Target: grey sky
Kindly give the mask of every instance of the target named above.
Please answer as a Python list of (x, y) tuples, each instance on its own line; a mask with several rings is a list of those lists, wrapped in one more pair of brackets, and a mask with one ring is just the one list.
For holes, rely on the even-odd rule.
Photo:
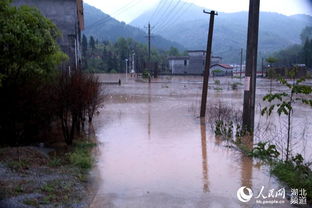
[[(113, 0), (109, 1), (95, 0), (83, 0), (87, 3), (96, 7), (100, 9), (104, 12), (108, 14), (121, 21), (129, 22), (136, 17), (146, 10), (151, 8), (157, 4), (160, 0)], [(287, 15), (300, 14), (312, 14), (310, 5), (309, 4), (310, 0), (261, 0), (261, 11), (265, 11), (276, 12)], [(249, 0), (184, 0), (193, 3), (204, 8), (213, 9), (222, 12), (228, 12), (247, 11), (249, 4)]]

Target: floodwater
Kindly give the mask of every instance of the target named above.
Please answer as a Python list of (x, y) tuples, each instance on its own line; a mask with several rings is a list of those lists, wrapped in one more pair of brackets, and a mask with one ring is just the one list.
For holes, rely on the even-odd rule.
[[(106, 101), (95, 121), (96, 134), (99, 142), (97, 160), (95, 171), (99, 174), (96, 181), (98, 189), (91, 208), (182, 208), (267, 207), (254, 199), (260, 194), (263, 186), (263, 195), (268, 195), (269, 189), (280, 190), (284, 188), (269, 172), (268, 168), (257, 161), (244, 156), (237, 150), (228, 147), (226, 142), (219, 138), (216, 138), (208, 123), (198, 118), (201, 93), (201, 77), (165, 77), (155, 80), (150, 84), (135, 81), (129, 78), (126, 84), (124, 76), (122, 86), (114, 85), (105, 85)], [(231, 90), (228, 85), (231, 79), (225, 79), (220, 81), (224, 90), (209, 89), (208, 102), (225, 102), (238, 109), (242, 109), (242, 88), (236, 91)], [(237, 195), (238, 189), (245, 186), (253, 190), (253, 198), (248, 202), (239, 202)], [(112, 81), (117, 80), (123, 75), (101, 75), (101, 80)], [(267, 86), (266, 80), (259, 81), (260, 97), (264, 94)], [(273, 207), (290, 207), (289, 201), (284, 200)], [(253, 144), (251, 139), (245, 141), (251, 148)], [(310, 110), (303, 107), (302, 114)], [(261, 194), (257, 200), (264, 200)], [(211, 80), (211, 86), (215, 82)], [(305, 144), (312, 145), (307, 141)]]

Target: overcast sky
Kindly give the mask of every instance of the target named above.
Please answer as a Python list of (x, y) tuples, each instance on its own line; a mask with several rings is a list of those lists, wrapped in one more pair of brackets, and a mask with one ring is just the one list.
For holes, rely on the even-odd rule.
[[(83, 0), (87, 3), (100, 9), (104, 12), (108, 14), (121, 21), (129, 22), (138, 16), (144, 11), (153, 7), (157, 5), (160, 0), (110, 0), (106, 1), (100, 0)], [(265, 11), (276, 12), (287, 15), (300, 14), (312, 14), (310, 5), (311, 0), (261, 0), (261, 11)], [(204, 8), (213, 9), (220, 12), (228, 12), (247, 11), (249, 7), (249, 0), (184, 0), (193, 3)]]

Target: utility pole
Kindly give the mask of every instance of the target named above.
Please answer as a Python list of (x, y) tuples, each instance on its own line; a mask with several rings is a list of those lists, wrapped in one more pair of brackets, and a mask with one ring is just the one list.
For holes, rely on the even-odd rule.
[(264, 78), (264, 58), (262, 56), (262, 65), (261, 63), (262, 69), (262, 78)]
[(151, 27), (149, 22), (148, 25), (148, 56), (149, 66), (151, 62)]
[(132, 57), (132, 68), (131, 73), (135, 73), (135, 53), (133, 50)]
[(240, 78), (242, 78), (243, 62), (243, 48), (241, 48), (241, 54), (240, 67)]
[(215, 11), (207, 12), (204, 10), (203, 12), (206, 14), (210, 14), (210, 18), (209, 29), (207, 45), (206, 58), (204, 76), (203, 87), (202, 92), (201, 109), (200, 114), (200, 118), (205, 117), (206, 113), (206, 107), (208, 90), (209, 74), (211, 62), (211, 57), (212, 43), (213, 35), (214, 23), (214, 19), (215, 15), (219, 15)]
[(254, 129), (255, 106), (256, 86), (257, 59), (258, 43), (259, 21), (259, 16), (260, 0), (250, 0), (249, 12), (248, 29), (247, 47), (246, 62), (246, 66), (245, 75), (246, 73), (245, 82), (244, 100), (243, 111), (243, 128), (244, 128), (251, 133), (253, 133)]
[(146, 36), (148, 43), (148, 66), (147, 66), (151, 74), (152, 71), (151, 68), (151, 40), (152, 36), (151, 35), (151, 31), (152, 27), (151, 27), (150, 23), (148, 23), (147, 32), (147, 38)]
[(127, 77), (128, 71), (128, 59), (125, 59), (126, 69), (126, 83), (128, 80), (128, 75)]

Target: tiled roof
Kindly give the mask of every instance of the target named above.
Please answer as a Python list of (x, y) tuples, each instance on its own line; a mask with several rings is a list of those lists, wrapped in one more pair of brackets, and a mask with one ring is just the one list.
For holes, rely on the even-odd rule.
[(210, 67), (219, 66), (226, 69), (233, 69), (233, 67), (227, 64), (215, 64)]

